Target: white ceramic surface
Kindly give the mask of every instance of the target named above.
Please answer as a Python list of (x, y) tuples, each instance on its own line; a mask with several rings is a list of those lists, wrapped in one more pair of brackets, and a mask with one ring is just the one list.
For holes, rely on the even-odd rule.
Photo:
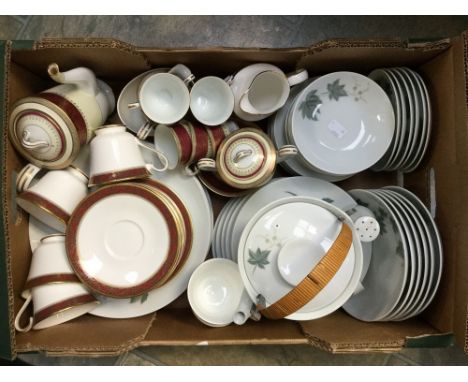
[(430, 278), (430, 285), (417, 309), (417, 313), (424, 311), (434, 298), (440, 283), (443, 267), (443, 249), (441, 237), (433, 218), (427, 208), (416, 195), (403, 188), (395, 186), (384, 187), (401, 195), (409, 201), (416, 209), (429, 232), (430, 243), (430, 252), (433, 266)]
[(73, 274), (74, 272), (68, 260), (65, 247), (65, 235), (54, 235), (43, 239), (40, 244), (33, 253), (31, 261), (30, 268), (27, 280), (33, 279), (37, 277), (54, 274)]
[(379, 161), (371, 168), (375, 171), (381, 171), (386, 169), (388, 165), (393, 159), (395, 156), (400, 143), (402, 132), (403, 119), (405, 118), (406, 112), (402, 107), (400, 91), (391, 73), (384, 69), (376, 69), (369, 74), (369, 78), (376, 82), (382, 88), (389, 98), (393, 107), (395, 115), (395, 129), (393, 138), (389, 148)]
[[(130, 289), (144, 284), (153, 278), (167, 262), (170, 256), (170, 230), (175, 228), (161, 210), (154, 205), (151, 201), (138, 195), (123, 192), (118, 194), (112, 194), (100, 199), (88, 208), (80, 220), (76, 229), (77, 262), (82, 273), (97, 283), (104, 286), (98, 290), (104, 290), (107, 286), (124, 290)], [(148, 197), (159, 198), (147, 192)]]
[[(88, 178), (77, 170), (71, 167), (64, 170), (53, 170), (49, 171), (27, 189), (24, 191), (33, 193), (43, 198), (69, 215), (71, 215), (75, 208), (86, 196), (88, 192), (87, 184)], [(54, 229), (60, 232), (65, 232), (66, 224), (61, 218), (56, 216), (51, 212), (38, 207), (38, 206), (27, 199), (23, 199), (20, 192), (17, 198), (17, 204), (37, 219)]]
[(401, 303), (399, 309), (391, 314), (387, 319), (396, 320), (400, 319), (406, 315), (417, 303), (424, 289), (428, 274), (429, 258), (428, 248), (424, 239), (425, 234), (416, 221), (410, 210), (391, 192), (387, 190), (378, 190), (379, 196), (386, 198), (388, 203), (392, 204), (393, 208), (397, 210), (406, 222), (408, 227), (406, 233), (409, 240), (413, 242), (414, 248), (414, 255), (416, 262), (412, 255), (412, 267), (416, 269), (416, 272), (413, 289), (410, 288), (407, 292), (407, 299)]
[(380, 234), (373, 243), (371, 261), (366, 275), (362, 281), (363, 290), (351, 297), (343, 307), (345, 311), (354, 317), (364, 321), (373, 321), (380, 320), (395, 308), (404, 292), (404, 287), (409, 275), (409, 256), (404, 239), (404, 232), (402, 227), (392, 211), (387, 208), (373, 193), (365, 190), (350, 190), (350, 195), (354, 197), (357, 203), (370, 209), (374, 214), (380, 225)]
[[(352, 220), (340, 209), (320, 199), (290, 196), (276, 201), (259, 210), (244, 228), (239, 245), (238, 264), (245, 287), (251, 298), (256, 301), (259, 295), (263, 296), (267, 307), (280, 299), (290, 291), (298, 282), (304, 278), (321, 259), (332, 245), (341, 229), (342, 224), (347, 224), (352, 227)], [(353, 242), (343, 263), (333, 278), (315, 297), (296, 312), (285, 318), (293, 320), (308, 320), (320, 318), (331, 313), (342, 306), (357, 288), (361, 274), (363, 262), (361, 243), (353, 232)], [(301, 247), (300, 254), (308, 253), (308, 256), (296, 256), (287, 249), (292, 247)], [(284, 268), (279, 272), (278, 265)]]
[(60, 232), (45, 224), (38, 220), (33, 216), (29, 215), (29, 237), (31, 252), (34, 252), (39, 245), (42, 238), (49, 235), (54, 234), (60, 233)]
[(180, 78), (173, 74), (169, 73), (156, 73), (144, 78), (139, 87), (139, 100), (141, 108), (146, 116), (151, 120), (160, 124), (172, 124), (182, 119), (189, 109), (190, 103), (190, 96), (188, 88)]
[(411, 155), (415, 144), (415, 140), (419, 129), (420, 107), (419, 103), (416, 99), (416, 96), (414, 86), (411, 82), (407, 74), (398, 68), (392, 68), (391, 71), (397, 80), (398, 84), (402, 90), (403, 96), (409, 108), (409, 119), (407, 119), (406, 131), (404, 141), (402, 142), (403, 148), (402, 152), (391, 166), (390, 169), (399, 169), (404, 168), (408, 159), (412, 159)]
[(318, 78), (307, 86), (296, 99), (288, 115), (287, 141), (297, 146), (300, 156), (309, 167), (320, 172), (338, 175), (347, 175), (357, 173), (374, 165), (386, 152), (393, 137), (395, 126), (395, 119), (393, 110), (390, 100), (383, 90), (372, 80), (359, 74), (350, 72), (335, 72)]
[(416, 72), (405, 68), (401, 69), (407, 72), (416, 88), (417, 102), (419, 102), (422, 115), (420, 123), (422, 124), (421, 132), (421, 136), (416, 139), (417, 148), (415, 150), (412, 156), (413, 159), (407, 164), (403, 171), (407, 172), (411, 172), (418, 168), (419, 165), (423, 159), (428, 147), (431, 134), (432, 114), (428, 90), (421, 76)]
[(229, 79), (228, 83), (229, 83), (235, 98), (234, 109), (234, 113), (243, 120), (248, 121), (257, 121), (268, 117), (272, 113), (262, 114), (254, 114), (254, 115), (244, 112), (240, 107), (240, 100), (242, 96), (248, 89), (255, 77), (260, 73), (267, 71), (273, 71), (279, 73), (283, 73), (279, 68), (273, 65), (264, 63), (259, 63), (246, 66)]
[[(90, 182), (93, 183), (93, 177), (105, 174), (109, 174), (121, 172), (132, 169), (143, 168), (149, 171), (165, 171), (164, 167), (158, 168), (149, 163), (145, 163), (142, 152), (141, 147), (145, 150), (155, 150), (140, 142), (136, 137), (126, 131), (125, 127), (121, 125), (108, 125), (96, 131), (96, 137), (90, 142)], [(128, 175), (125, 175), (125, 179), (128, 179)], [(160, 153), (161, 156), (168, 160)]]
[(407, 319), (419, 313), (418, 309), (430, 290), (430, 277), (433, 272), (434, 264), (434, 253), (431, 242), (430, 233), (415, 207), (405, 198), (401, 195), (393, 191), (386, 189), (381, 191), (384, 192), (388, 195), (393, 197), (395, 204), (406, 210), (412, 222), (415, 232), (415, 236), (419, 245), (418, 253), (422, 258), (422, 274), (417, 291), (411, 302), (401, 313), (395, 320), (402, 320)]
[(256, 191), (249, 196), (247, 201), (239, 211), (237, 216), (231, 227), (231, 253), (238, 253), (238, 246), (241, 235), (244, 228), (257, 211), (274, 201), (289, 196), (301, 196), (314, 197), (328, 202), (345, 211), (354, 207), (356, 203), (352, 197), (345, 191), (331, 183), (312, 177), (299, 176), (297, 177), (275, 178), (266, 185)]
[(200, 79), (195, 83), (190, 92), (190, 109), (194, 117), (200, 122), (208, 126), (220, 125), (228, 120), (232, 113), (234, 108), (234, 96), (228, 84), (220, 78), (212, 76), (208, 76)]
[[(117, 103), (117, 112), (122, 123), (130, 130), (136, 134), (139, 130), (148, 120), (148, 119), (140, 108), (129, 109), (128, 105), (138, 102), (138, 92), (141, 81), (146, 77), (153, 74), (167, 72), (169, 68), (158, 68), (143, 73), (135, 77), (125, 85), (120, 94)], [(149, 135), (153, 136), (153, 131), (151, 131)]]
[(406, 281), (405, 286), (405, 290), (397, 304), (386, 316), (381, 318), (381, 321), (388, 321), (393, 320), (400, 315), (403, 310), (411, 303), (411, 299), (415, 294), (416, 290), (420, 290), (419, 282), (421, 275), (421, 269), (422, 267), (420, 255), (422, 255), (418, 250), (415, 239), (413, 236), (413, 229), (409, 220), (409, 216), (405, 212), (394, 205), (393, 200), (386, 195), (378, 190), (373, 190), (374, 195), (379, 198), (382, 203), (386, 205), (388, 209), (392, 211), (402, 227), (404, 235), (402, 238), (407, 245), (402, 246), (407, 249), (408, 253), (407, 257), (409, 262), (408, 266), (409, 270), (409, 276)]
[[(103, 317), (116, 318), (128, 318), (142, 316), (158, 310), (172, 302), (186, 290), (190, 276), (198, 265), (202, 263), (208, 254), (212, 238), (213, 222), (212, 206), (207, 193), (196, 177), (186, 176), (183, 168), (178, 167), (174, 170), (153, 174), (152, 178), (161, 182), (170, 188), (183, 200), (192, 219), (193, 225), (193, 238), (192, 249), (186, 262), (177, 274), (165, 284), (138, 298), (126, 299), (116, 299), (99, 296), (101, 304), (94, 309), (91, 314)], [(160, 164), (149, 153), (145, 153), (147, 161), (154, 159), (156, 165)]]
[[(202, 264), (193, 272), (188, 285), (187, 294), (190, 305), (197, 318), (200, 318), (202, 322), (208, 325), (217, 327), (229, 325), (235, 320), (236, 315), (245, 313), (239, 311), (244, 299), (244, 286), (236, 263), (226, 259), (209, 259)], [(249, 304), (252, 305), (251, 299)]]
[[(88, 291), (81, 283), (57, 283), (53, 284), (47, 284), (36, 287), (31, 290), (32, 300), (35, 314), (43, 309), (55, 304), (80, 296), (89, 295)], [(57, 325), (83, 315), (87, 313), (96, 307), (99, 302), (96, 301), (74, 306), (70, 305), (65, 311), (65, 307), (59, 312), (39, 322), (34, 322), (33, 329), (37, 330), (46, 328)]]

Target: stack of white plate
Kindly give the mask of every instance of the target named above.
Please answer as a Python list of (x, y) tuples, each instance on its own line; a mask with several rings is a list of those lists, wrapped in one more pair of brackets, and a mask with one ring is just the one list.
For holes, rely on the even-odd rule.
[(421, 76), (416, 72), (407, 68), (393, 68), (389, 69), (377, 69), (370, 73), (369, 77), (379, 84), (390, 98), (395, 112), (396, 126), (394, 137), (388, 150), (385, 155), (371, 168), (376, 171), (390, 171), (399, 170), (403, 172), (410, 172), (415, 170), (420, 164), (428, 147), (431, 131), (431, 110), (428, 90)]
[(362, 280), (362, 285), (343, 307), (347, 313), (358, 319), (366, 321), (402, 321), (417, 315), (427, 308), (434, 297), (441, 279), (442, 267), (442, 248), (441, 239), (434, 221), (429, 211), (417, 197), (406, 189), (392, 186), (377, 190), (350, 190), (357, 203), (370, 209), (375, 215), (380, 225), (380, 234), (372, 244), (372, 253), (369, 267), (365, 276)]
[(238, 247), (242, 232), (245, 227), (255, 214), (259, 210), (272, 202), (286, 197), (295, 196), (313, 197), (320, 199), (336, 206), (346, 212), (356, 206), (356, 202), (347, 192), (331, 183), (317, 178), (301, 176), (296, 177), (275, 178), (266, 185), (252, 193), (242, 198), (234, 198), (228, 201), (221, 211), (217, 218), (213, 233), (212, 250), (213, 257), (224, 258), (230, 259), (237, 262)]
[(295, 145), (298, 150), (298, 156), (282, 161), (282, 166), (289, 172), (297, 175), (312, 176), (333, 182), (345, 179), (376, 164), (388, 150), (393, 139), (395, 127), (395, 117), (390, 99), (380, 86), (371, 79), (360, 74), (351, 72), (335, 72), (310, 80), (293, 88), (285, 105), (269, 120), (269, 135), (278, 148), (288, 144)]

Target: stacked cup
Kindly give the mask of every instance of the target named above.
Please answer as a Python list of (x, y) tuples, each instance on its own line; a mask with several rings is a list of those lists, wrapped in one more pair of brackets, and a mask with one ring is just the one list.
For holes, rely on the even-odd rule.
[(201, 158), (214, 158), (218, 148), (223, 140), (234, 131), (238, 129), (238, 125), (234, 121), (229, 121), (218, 126), (210, 127), (184, 120), (172, 126), (162, 125), (158, 125), (154, 134), (154, 144), (157, 151), (162, 153), (167, 159), (169, 169), (173, 169), (179, 165), (187, 166), (198, 161)]
[[(73, 271), (68, 261), (65, 246), (65, 234), (53, 234), (43, 238), (33, 254), (28, 277), (21, 295), (26, 300), (15, 318), (15, 329), (21, 332), (43, 329), (60, 324), (86, 314), (96, 307), (99, 303), (81, 283)], [(33, 315), (29, 317), (27, 326), (21, 325), (23, 315), (31, 302), (33, 303)]]

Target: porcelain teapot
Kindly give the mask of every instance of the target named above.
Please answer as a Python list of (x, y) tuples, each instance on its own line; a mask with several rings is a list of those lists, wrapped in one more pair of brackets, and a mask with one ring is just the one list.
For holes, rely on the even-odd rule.
[(22, 156), (35, 165), (49, 169), (59, 169), (67, 167), (77, 156), (81, 147), (91, 140), (94, 130), (104, 123), (115, 107), (115, 98), (110, 86), (98, 79), (90, 69), (81, 66), (62, 73), (56, 63), (51, 63), (47, 70), (50, 77), (60, 85), (56, 86), (34, 96), (21, 99), (13, 105), (9, 126), (9, 131), (12, 143)]

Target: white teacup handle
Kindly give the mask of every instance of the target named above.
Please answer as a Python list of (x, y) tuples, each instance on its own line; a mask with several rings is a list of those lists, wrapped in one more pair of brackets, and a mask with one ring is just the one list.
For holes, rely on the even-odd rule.
[(242, 295), (241, 300), (236, 312), (233, 317), (233, 322), (238, 325), (243, 325), (249, 318), (255, 321), (259, 321), (261, 319), (261, 315), (257, 310), (255, 305), (246, 292), (245, 290)]
[(26, 148), (27, 149), (32, 150), (40, 148), (49, 147), (50, 143), (42, 140), (32, 141), (29, 140), (30, 136), (30, 131), (28, 130), (24, 130), (23, 133), (21, 141), (22, 146)]
[(25, 302), (23, 304), (16, 317), (15, 318), (14, 325), (16, 330), (20, 332), (27, 332), (31, 330), (33, 326), (33, 317), (29, 317), (29, 321), (27, 326), (23, 327), (20, 324), (20, 322), (21, 318), (32, 300), (32, 296), (30, 292)]
[(170, 69), (168, 73), (176, 75), (178, 77), (183, 80), (184, 84), (187, 86), (192, 86), (195, 80), (195, 77), (187, 66), (183, 64), (178, 64), (174, 66), (174, 67)]
[(277, 157), (277, 163), (279, 163), (289, 158), (297, 155), (298, 154), (298, 150), (296, 146), (292, 145), (285, 145), (278, 150)]
[(146, 164), (146, 166), (149, 171), (162, 172), (166, 171), (167, 170), (169, 165), (166, 156), (161, 152), (143, 143), (135, 137), (137, 144), (143, 148), (148, 150), (156, 154), (158, 158), (162, 163), (163, 167), (159, 168), (150, 163)]
[(128, 109), (132, 110), (141, 108), (141, 107), (139, 102), (135, 102), (133, 103), (129, 103), (128, 105)]
[(137, 138), (141, 140), (145, 140), (149, 135), (150, 133), (156, 129), (156, 125), (155, 123), (151, 121), (147, 121), (141, 126), (136, 135), (137, 135)]
[(210, 158), (201, 158), (197, 163), (196, 168), (197, 166), (198, 170), (204, 171), (208, 171), (215, 172), (217, 171), (216, 161)]
[(303, 82), (309, 78), (308, 73), (306, 69), (299, 69), (295, 71), (287, 74), (286, 73), (286, 77), (288, 81), (290, 87), (294, 86)]
[(20, 172), (17, 177), (16, 182), (16, 188), (18, 193), (20, 193), (28, 189), (32, 181), (41, 169), (38, 167), (32, 164), (27, 164)]

